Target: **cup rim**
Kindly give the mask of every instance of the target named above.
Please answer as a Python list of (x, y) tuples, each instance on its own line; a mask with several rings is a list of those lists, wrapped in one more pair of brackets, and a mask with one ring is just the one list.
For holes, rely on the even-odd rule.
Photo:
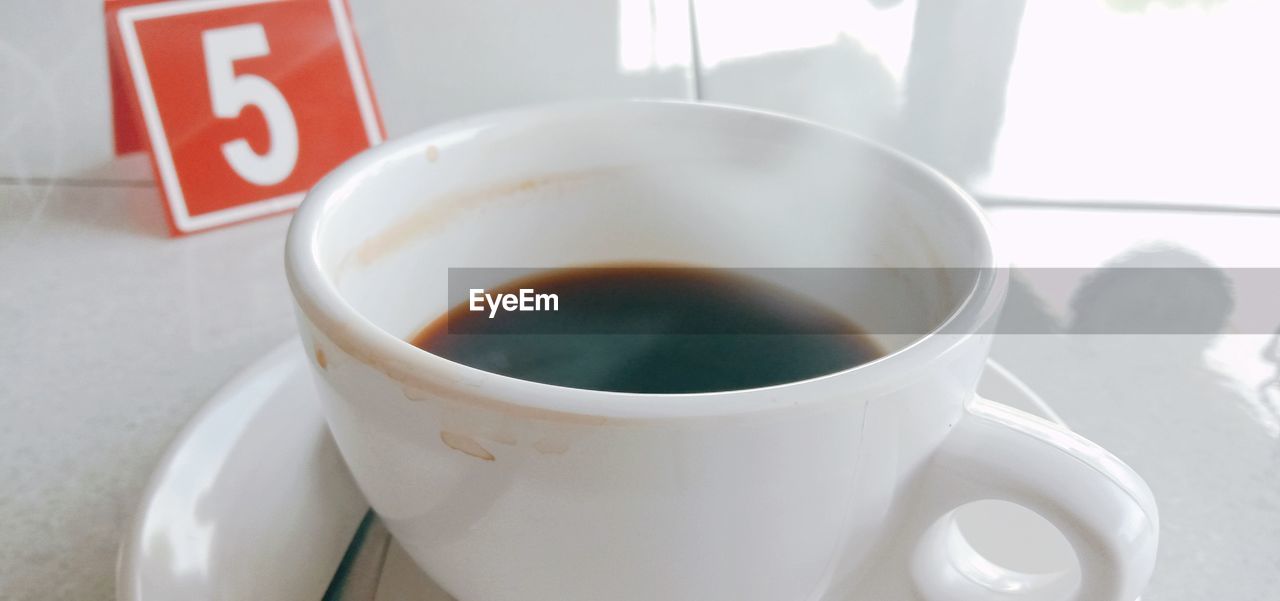
[[(978, 203), (954, 182), (921, 161), (872, 140), (810, 120), (752, 108), (700, 101), (620, 99), (561, 102), (486, 113), (441, 124), (392, 140), (359, 153), (329, 173), (308, 192), (289, 225), (285, 249), (286, 276), (298, 310), (334, 345), (408, 388), (545, 417), (638, 419), (718, 416), (792, 407), (822, 399), (849, 398), (856, 394), (872, 396), (900, 385), (920, 369), (975, 335), (980, 327), (996, 317), (1007, 289), (1007, 271), (997, 253), (989, 222)], [(787, 122), (797, 127), (824, 129), (908, 170), (965, 208), (970, 231), (984, 246), (977, 280), (954, 310), (936, 328), (883, 357), (836, 372), (792, 382), (737, 390), (691, 393), (633, 393), (574, 388), (516, 378), (474, 368), (425, 351), (375, 325), (348, 304), (324, 270), (319, 258), (320, 233), (325, 220), (333, 215), (335, 206), (350, 198), (363, 180), (376, 176), (385, 164), (420, 155), (429, 145), (442, 149), (462, 143), (485, 129), (569, 118), (584, 111), (705, 111)]]

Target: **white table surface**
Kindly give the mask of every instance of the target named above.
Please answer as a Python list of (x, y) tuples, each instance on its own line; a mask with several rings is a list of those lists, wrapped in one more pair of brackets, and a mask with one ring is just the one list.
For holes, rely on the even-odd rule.
[[(281, 246), (288, 217), (278, 217), (182, 239), (167, 239), (155, 190), (145, 186), (28, 186), (0, 185), (0, 470), (0, 599), (105, 599), (111, 597), (116, 545), (154, 462), (178, 429), (228, 376), (292, 334), (294, 327), (282, 270)], [(1205, 352), (1179, 353), (1181, 363), (1160, 355), (1178, 344), (1168, 336), (1139, 338), (1132, 346), (1110, 347), (1098, 341), (1113, 338), (1064, 335), (1008, 335), (997, 341), (995, 356), (1042, 393), (1068, 422), (1133, 465), (1150, 483), (1160, 504), (1163, 531), (1159, 567), (1147, 600), (1255, 599), (1280, 589), (1280, 438), (1250, 406), (1261, 398), (1259, 386), (1277, 369), (1260, 355), (1269, 335), (1222, 335)], [(1075, 255), (1093, 263), (1160, 240), (1224, 259), (1280, 241), (1280, 217), (1040, 208), (991, 209), (998, 234), (1022, 264), (1051, 265)], [(1047, 306), (1042, 315), (1067, 321), (1063, 308)], [(1071, 253), (1088, 239), (1088, 250)]]
[[(963, 3), (922, 0), (804, 0), (775, 10), (718, 0), (659, 0), (525, 5), (501, 0), (443, 3), (350, 0), (389, 131), (393, 136), (453, 116), (503, 106), (578, 96), (694, 96), (797, 113), (881, 139), (921, 156), (988, 198), (997, 234), (1019, 266), (1101, 267), (1161, 246), (1189, 251), (1218, 267), (1280, 267), (1280, 145), (1280, 71), (1274, 69), (1280, 6), (1270, 0)], [(179, 428), (227, 377), (290, 335), (294, 329), (280, 256), (287, 217), (277, 217), (182, 239), (167, 239), (158, 197), (144, 159), (111, 159), (100, 2), (85, 0), (21, 0), (0, 9), (0, 334), (0, 600), (111, 599), (116, 546), (154, 463)], [(1162, 536), (1158, 568), (1145, 601), (1255, 601), (1280, 592), (1280, 441), (1272, 399), (1280, 400), (1276, 358), (1263, 358), (1269, 330), (1253, 327), (1213, 339), (1159, 337), (1113, 338), (1060, 334), (1003, 336), (994, 355), (1043, 394), (1068, 422), (1133, 465), (1150, 482), (1161, 508)], [(1031, 274), (1008, 312), (1067, 330), (1074, 317), (1069, 301), (1080, 284)], [(1280, 304), (1265, 292), (1237, 298), (1237, 302)], [(1210, 205), (1210, 212), (1177, 208)]]

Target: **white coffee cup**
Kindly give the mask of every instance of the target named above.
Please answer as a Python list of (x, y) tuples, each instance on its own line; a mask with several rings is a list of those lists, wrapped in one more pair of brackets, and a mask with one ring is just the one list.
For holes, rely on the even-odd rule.
[[(326, 418), (350, 470), (373, 507), (416, 562), (459, 601), (781, 601), (855, 599), (1134, 601), (1153, 570), (1158, 530), (1155, 504), (1143, 480), (1105, 450), (1055, 425), (973, 396), (1007, 284), (981, 211), (965, 193), (929, 168), (892, 150), (813, 123), (744, 109), (690, 103), (614, 101), (531, 108), (461, 120), (386, 143), (347, 162), (316, 186), (294, 218), (287, 245), (287, 268)], [(644, 395), (565, 388), (483, 372), (422, 351), (404, 340), (446, 311), (449, 267), (547, 268), (646, 260), (719, 267), (842, 267), (902, 269), (901, 286), (851, 287), (834, 307), (877, 336), (888, 356), (829, 376), (759, 389), (701, 394)], [(1058, 574), (1023, 575), (984, 562), (956, 538), (950, 515), (960, 506), (980, 499), (1004, 499), (1038, 512), (1058, 528), (1075, 550), (1078, 567)]]

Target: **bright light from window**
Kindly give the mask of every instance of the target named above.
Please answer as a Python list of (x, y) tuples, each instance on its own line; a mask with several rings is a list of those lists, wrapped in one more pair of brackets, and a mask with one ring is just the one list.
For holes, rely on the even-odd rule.
[(843, 36), (855, 40), (870, 53), (877, 56), (891, 74), (900, 80), (910, 53), (912, 25), (916, 2), (912, 0), (896, 3), (893, 7), (881, 9), (866, 0), (795, 0), (787, 2), (743, 2), (732, 0), (698, 0), (696, 4), (698, 18), (701, 61), (705, 69), (713, 69), (723, 62), (778, 52), (830, 45)]
[(688, 65), (692, 51), (689, 20), (689, 6), (687, 0), (618, 0), (618, 52), (619, 66), (623, 71), (638, 72)]
[(1273, 175), (1280, 164), (1280, 43), (1280, 3), (1273, 0), (1160, 1), (1095, 0), (1064, 2), (1028, 2), (1008, 90), (1005, 116), (989, 178), (977, 185), (982, 192), (998, 195), (1113, 200), (1185, 201), (1216, 204), (1280, 205), (1280, 184)]

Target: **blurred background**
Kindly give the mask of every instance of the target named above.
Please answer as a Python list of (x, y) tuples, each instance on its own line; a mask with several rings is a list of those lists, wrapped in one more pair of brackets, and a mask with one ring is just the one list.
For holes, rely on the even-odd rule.
[[(719, 0), (471, 0), (466, 2), (349, 0), (388, 134), (393, 137), (452, 118), (511, 106), (573, 98), (661, 97), (739, 104), (797, 115), (869, 136), (920, 158), (955, 179), (983, 203), (1018, 274), (994, 356), (1046, 398), (1071, 426), (1128, 461), (1151, 484), (1162, 510), (1162, 554), (1147, 601), (1265, 599), (1280, 589), (1280, 297), (1271, 274), (1280, 264), (1280, 2), (1268, 0), (795, 0), (768, 3)], [(113, 157), (110, 98), (101, 3), (93, 0), (7, 0), (0, 8), (0, 524), (0, 599), (110, 599), (115, 547), (149, 473), (167, 442), (222, 381), (294, 332), (279, 254), (288, 217), (276, 217), (180, 239), (167, 238), (161, 202), (145, 155)], [(1192, 334), (1109, 334), (1118, 322), (1141, 330), (1143, 319), (1205, 324)], [(1139, 281), (1119, 275), (1124, 267), (1170, 267), (1169, 276)], [(1151, 313), (1152, 298), (1185, 299)]]

